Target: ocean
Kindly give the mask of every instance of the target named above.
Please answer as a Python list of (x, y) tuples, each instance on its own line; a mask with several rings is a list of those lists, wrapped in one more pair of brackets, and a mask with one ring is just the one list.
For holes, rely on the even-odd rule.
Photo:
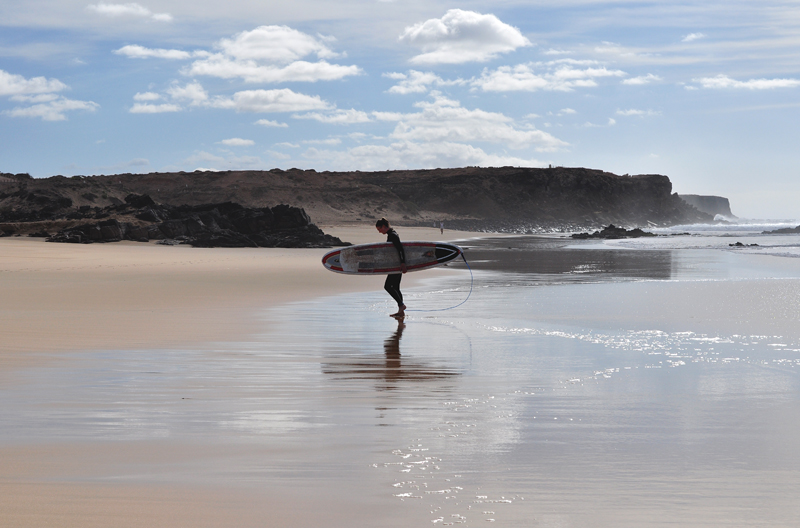
[(86, 478), (122, 482), (228, 486), (268, 499), (277, 494), (290, 500), (274, 507), (297, 513), (293, 527), (320, 522), (296, 512), (323, 508), (325, 526), (539, 526), (543, 527), (796, 526), (800, 513), (800, 288), (800, 235), (762, 235), (764, 223), (721, 227), (689, 226), (659, 230), (660, 237), (603, 241), (534, 236), (461, 240), (467, 260), (433, 272), (405, 291), (408, 316), (402, 323), (386, 316), (395, 308), (383, 291), (342, 295), (262, 310), (263, 331), (242, 341), (182, 350), (126, 350), (82, 353), (69, 369), (59, 366), (3, 386), (0, 441), (7, 444), (57, 438), (69, 443), (90, 439), (120, 446), (141, 442), (184, 446), (182, 454), (169, 461), (118, 461), (113, 474), (99, 473)]

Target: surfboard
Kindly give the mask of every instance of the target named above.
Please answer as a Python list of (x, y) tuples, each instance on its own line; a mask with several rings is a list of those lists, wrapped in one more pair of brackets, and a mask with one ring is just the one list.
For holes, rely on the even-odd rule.
[[(401, 273), (400, 262), (397, 250), (391, 242), (356, 245), (330, 251), (323, 256), (322, 263), (328, 270), (339, 273), (351, 274), (374, 275)], [(417, 241), (403, 242), (406, 260), (407, 272), (419, 271), (445, 264), (460, 256), (464, 251), (456, 245), (442, 243)]]

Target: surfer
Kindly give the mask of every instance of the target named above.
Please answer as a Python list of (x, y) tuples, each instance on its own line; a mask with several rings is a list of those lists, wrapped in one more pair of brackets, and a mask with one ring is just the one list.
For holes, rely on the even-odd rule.
[(403, 296), (400, 290), (400, 283), (402, 278), (402, 274), (407, 272), (407, 267), (405, 261), (405, 254), (403, 246), (398, 235), (395, 230), (391, 228), (389, 222), (384, 217), (376, 222), (376, 229), (382, 234), (387, 235), (387, 242), (391, 242), (397, 250), (400, 260), (402, 273), (392, 274), (387, 275), (384, 288), (398, 304), (398, 312), (390, 316), (397, 318), (403, 318), (406, 306), (403, 302)]

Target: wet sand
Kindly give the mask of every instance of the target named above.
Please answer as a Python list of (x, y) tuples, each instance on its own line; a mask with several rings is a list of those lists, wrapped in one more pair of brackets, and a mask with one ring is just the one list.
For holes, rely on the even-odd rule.
[[(585, 249), (585, 258), (558, 247), (545, 260), (541, 247), (531, 248), (548, 264), (522, 270), (509, 255), (498, 256), (505, 242), (486, 248), (472, 247), (475, 284), (468, 304), (454, 310), (410, 313), (402, 325), (385, 316), (392, 307), (379, 286), (344, 293), (336, 286), (315, 286), (300, 302), (231, 305), (237, 313), (251, 312), (247, 331), (172, 346), (154, 340), (144, 345), (55, 350), (61, 361), (25, 362), (4, 369), (0, 414), (0, 455), (5, 462), (0, 478), (0, 526), (414, 526), (461, 525), (534, 526), (792, 526), (799, 515), (800, 457), (795, 447), (800, 421), (800, 341), (796, 295), (800, 288), (800, 260), (712, 251), (604, 252), (607, 248)], [(469, 291), (469, 271), (454, 266), (404, 283), (409, 306), (439, 311), (461, 302)]]

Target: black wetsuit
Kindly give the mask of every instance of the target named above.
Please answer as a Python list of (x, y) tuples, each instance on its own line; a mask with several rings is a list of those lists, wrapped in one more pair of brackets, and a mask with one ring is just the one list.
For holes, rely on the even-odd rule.
[[(385, 282), (384, 288), (394, 299), (400, 307), (404, 305), (403, 300), (403, 296), (399, 288), (402, 277), (402, 273), (388, 275)], [(398, 252), (401, 263), (405, 264), (405, 255), (403, 246), (398, 235), (391, 227), (387, 232), (387, 242), (390, 242), (394, 245)]]

